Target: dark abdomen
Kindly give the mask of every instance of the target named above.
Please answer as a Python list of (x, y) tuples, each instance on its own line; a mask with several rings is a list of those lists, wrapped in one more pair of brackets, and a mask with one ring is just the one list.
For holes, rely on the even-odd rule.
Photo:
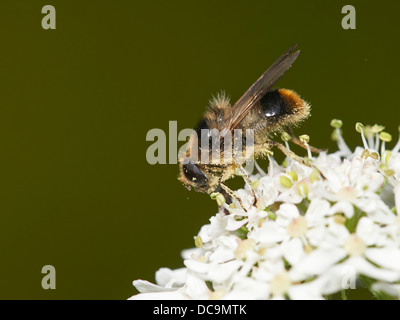
[(243, 130), (248, 129), (254, 129), (255, 143), (262, 143), (269, 138), (272, 133), (284, 130), (286, 126), (291, 126), (296, 125), (308, 117), (310, 109), (309, 104), (299, 97), (294, 91), (286, 89), (277, 89), (268, 92), (261, 98), (241, 122), (238, 127)]

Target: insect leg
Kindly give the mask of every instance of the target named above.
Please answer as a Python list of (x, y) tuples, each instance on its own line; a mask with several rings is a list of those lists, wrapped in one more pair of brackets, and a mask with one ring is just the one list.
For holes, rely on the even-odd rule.
[[(286, 127), (286, 130), (288, 134), (289, 134), (291, 138), (290, 141), (291, 141), (295, 144), (307, 150), (307, 146), (299, 139), (295, 136), (291, 128), (290, 127)], [(322, 150), (309, 145), (310, 150), (315, 153), (319, 153), (326, 150)]]
[(283, 154), (292, 159), (304, 165), (312, 168), (317, 170), (321, 175), (323, 179), (327, 179), (326, 178), (322, 173), (316, 166), (311, 163), (307, 163), (304, 159), (285, 147), (285, 146), (275, 141), (270, 140), (272, 141), (267, 141), (267, 144), (270, 144), (270, 146), (274, 146), (278, 148)]
[[(217, 192), (221, 193), (224, 197), (227, 204), (231, 204), (233, 201), (232, 197), (223, 189), (222, 190), (221, 184), (221, 180), (219, 181), (219, 185), (216, 189), (215, 192)], [(230, 214), (228, 210), (225, 208), (223, 208), (223, 212), (227, 215), (229, 215)]]
[(236, 165), (238, 166), (239, 170), (240, 171), (242, 176), (252, 193), (253, 197), (253, 206), (256, 206), (258, 200), (254, 190), (251, 185), (251, 181), (247, 173), (243, 167), (237, 160), (235, 156), (233, 157)]
[(247, 211), (244, 206), (242, 200), (238, 197), (234, 191), (229, 188), (229, 187), (222, 183), (220, 183), (221, 188), (233, 199), (237, 200), (244, 211), (247, 212)]

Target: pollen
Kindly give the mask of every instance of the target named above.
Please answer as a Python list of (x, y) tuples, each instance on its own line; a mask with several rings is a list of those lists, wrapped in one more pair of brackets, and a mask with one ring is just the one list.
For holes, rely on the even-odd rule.
[(366, 149), (362, 152), (361, 157), (361, 158), (366, 159), (370, 156), (369, 150), (367, 149)]
[(291, 237), (296, 238), (304, 236), (308, 228), (308, 224), (306, 218), (302, 216), (299, 216), (299, 217), (292, 220), (288, 226), (287, 232)]
[(221, 300), (226, 294), (227, 293), (225, 289), (218, 289), (218, 290), (210, 292), (209, 296), (210, 300)]
[(369, 155), (372, 159), (377, 160), (379, 159), (379, 156), (377, 152), (371, 152)]
[(376, 124), (372, 126), (372, 132), (375, 134), (380, 132), (384, 130), (385, 128), (384, 126), (378, 125)]
[(287, 132), (283, 132), (281, 135), (281, 139), (285, 142), (286, 142), (290, 141), (291, 137), (290, 136)]
[(297, 185), (297, 190), (300, 196), (302, 196), (304, 198), (308, 196), (308, 189), (306, 184), (302, 182)]
[(357, 122), (355, 126), (356, 131), (360, 133), (364, 130), (364, 125), (362, 123), (358, 122)]
[(344, 245), (344, 248), (346, 251), (350, 256), (358, 256), (362, 255), (365, 251), (366, 249), (366, 245), (364, 241), (356, 235), (352, 234), (346, 241)]
[(335, 214), (333, 217), (333, 221), (337, 224), (340, 225), (344, 225), (346, 221), (346, 219), (343, 215), (339, 214)]
[(299, 138), (302, 142), (306, 144), (309, 143), (310, 139), (309, 135), (304, 134), (304, 135), (299, 136)]
[(338, 195), (339, 198), (344, 201), (348, 201), (350, 202), (356, 199), (357, 197), (357, 192), (353, 187), (349, 186), (347, 187), (345, 187), (339, 190)]
[(218, 206), (222, 206), (225, 202), (225, 198), (221, 193), (215, 192), (217, 193), (211, 193), (210, 197), (212, 198), (210, 199), (216, 200), (216, 201), (218, 205)]
[(314, 249), (308, 242), (307, 244), (305, 244), (303, 248), (304, 248), (304, 250), (307, 254), (311, 253)]
[(379, 137), (382, 141), (386, 142), (390, 142), (392, 140), (392, 136), (388, 133), (383, 131), (379, 133)]
[(260, 182), (259, 180), (256, 180), (252, 181), (251, 186), (253, 190), (254, 188), (254, 190), (258, 188), (260, 186)]
[(201, 237), (200, 236), (196, 236), (195, 239), (195, 246), (198, 248), (202, 248), (203, 246), (203, 242)]
[(275, 277), (271, 280), (270, 284), (270, 288), (272, 295), (277, 296), (278, 296), (282, 295), (286, 293), (290, 287), (291, 283), (291, 280), (288, 273), (286, 271), (275, 275)]
[(340, 129), (341, 128), (343, 124), (342, 120), (338, 119), (335, 119), (331, 120), (331, 121), (330, 125), (334, 128)]
[(246, 240), (242, 240), (238, 246), (235, 252), (235, 258), (239, 260), (242, 260), (246, 258), (246, 253), (254, 248), (256, 244), (256, 241), (253, 239), (244, 239)]
[(262, 247), (256, 252), (260, 255), (258, 256), (264, 256), (266, 254), (267, 250), (267, 249), (266, 247)]
[(290, 170), (292, 171), (288, 172), (288, 174), (292, 179), (293, 182), (296, 182), (298, 180), (298, 176), (296, 172), (294, 170)]
[(314, 181), (320, 180), (320, 175), (318, 171), (319, 170), (314, 169), (311, 174), (310, 177), (310, 179), (311, 183), (316, 182)]
[(281, 185), (287, 188), (291, 188), (293, 185), (293, 183), (291, 179), (286, 176), (282, 175), (280, 178), (280, 181)]
[(390, 177), (394, 175), (395, 173), (395, 171), (391, 169), (387, 169), (389, 170), (385, 170), (384, 172), (387, 177)]

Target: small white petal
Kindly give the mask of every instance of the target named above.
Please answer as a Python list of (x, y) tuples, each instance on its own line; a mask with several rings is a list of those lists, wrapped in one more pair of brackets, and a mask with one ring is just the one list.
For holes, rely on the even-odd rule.
[(385, 242), (384, 238), (386, 237), (381, 234), (382, 230), (381, 227), (369, 218), (367, 217), (362, 217), (359, 221), (357, 226), (356, 233), (365, 243), (368, 246), (375, 245), (379, 245)]
[(327, 230), (324, 224), (319, 226), (315, 227), (308, 230), (306, 236), (311, 246), (318, 247), (324, 242), (322, 242), (326, 236)]
[(210, 268), (210, 264), (194, 260), (190, 259), (186, 260), (184, 260), (184, 264), (188, 269), (201, 274), (204, 274), (208, 272)]
[(274, 260), (273, 259), (269, 259), (264, 261), (259, 262), (259, 267), (253, 269), (252, 274), (253, 278), (260, 281), (271, 281), (275, 274), (282, 273), (285, 269), (284, 263), (282, 259), (278, 259)]
[(219, 263), (234, 259), (235, 255), (234, 254), (237, 247), (239, 238), (238, 238), (234, 236), (220, 236), (220, 237), (212, 241), (216, 249), (213, 251), (209, 257), (209, 261), (211, 262), (215, 262)]
[(372, 289), (378, 291), (383, 291), (392, 296), (400, 298), (400, 284), (391, 284), (379, 282), (373, 284)]
[[(400, 214), (400, 184), (398, 185), (394, 188), (394, 196), (396, 208), (397, 213)], [(400, 160), (399, 163), (400, 165)]]
[(160, 268), (156, 273), (155, 275), (156, 283), (161, 286), (166, 287), (168, 285), (172, 287), (182, 287), (186, 279), (186, 268), (182, 268), (174, 270), (172, 270), (168, 268)]
[(227, 220), (226, 230), (229, 231), (234, 231), (240, 228), (248, 222), (248, 219), (243, 219), (238, 221), (232, 216), (230, 216)]
[(215, 216), (210, 218), (210, 223), (203, 231), (203, 227), (200, 233), (198, 234), (202, 237), (203, 243), (205, 243), (212, 240), (213, 239), (226, 232), (227, 218), (228, 217), (224, 214), (219, 213)]
[(265, 282), (258, 281), (247, 277), (242, 277), (240, 280), (236, 280), (232, 287), (231, 291), (222, 298), (225, 300), (251, 300), (268, 299), (269, 295), (269, 285)]
[[(365, 253), (366, 257), (381, 267), (393, 270), (400, 272), (400, 249), (398, 248), (368, 248)], [(399, 280), (400, 278), (400, 273), (399, 274)]]
[(190, 249), (185, 249), (181, 251), (181, 257), (183, 260), (192, 259), (194, 257), (199, 257), (202, 253), (202, 249), (200, 248), (188, 248)]
[(365, 260), (364, 258), (360, 257), (350, 257), (346, 262), (347, 265), (351, 265), (356, 269), (358, 273), (366, 275), (374, 279), (379, 280), (387, 281), (391, 282), (399, 280), (399, 273), (394, 271), (378, 268), (373, 265)]
[(223, 282), (230, 278), (239, 268), (243, 263), (240, 261), (234, 260), (224, 263), (220, 264), (216, 264), (210, 265), (210, 268), (208, 273), (206, 277), (207, 279), (208, 280), (218, 282)]
[(296, 206), (292, 204), (287, 203), (283, 203), (279, 208), (280, 209), (276, 212), (278, 216), (282, 217), (282, 218), (291, 220), (298, 217), (299, 216), (299, 212)]
[(343, 225), (338, 224), (333, 221), (333, 218), (329, 219), (329, 223), (325, 233), (325, 237), (323, 242), (319, 245), (322, 248), (341, 247), (345, 242), (348, 238), (350, 234), (347, 228)]
[(310, 202), (310, 203), (306, 213), (305, 216), (306, 217), (310, 227), (315, 226), (321, 223), (324, 218), (324, 216), (328, 214), (330, 207), (330, 205), (328, 201), (322, 199), (316, 198)]
[(351, 166), (349, 172), (349, 176), (350, 182), (353, 186), (354, 185), (360, 177), (363, 167), (363, 163), (360, 158), (356, 158), (352, 161)]
[(349, 218), (353, 217), (354, 213), (354, 208), (352, 204), (348, 202), (340, 201), (339, 201), (332, 206), (329, 211), (329, 214), (342, 213), (348, 218)]
[(282, 295), (277, 295), (273, 296), (270, 300), (286, 300), (286, 298)]
[(266, 243), (264, 244), (272, 243), (276, 243), (282, 241), (286, 238), (288, 238), (287, 234), (286, 229), (282, 228), (277, 228), (276, 223), (272, 221), (265, 221), (260, 228), (257, 229), (252, 232), (251, 235), (257, 242)]
[(288, 293), (289, 297), (293, 300), (324, 300), (324, 299), (321, 293), (321, 289), (319, 285), (313, 281), (310, 281), (312, 282), (296, 285), (294, 285), (290, 287)]
[(321, 274), (330, 268), (336, 263), (342, 259), (347, 255), (344, 250), (340, 248), (333, 248), (329, 250), (317, 249), (313, 251), (309, 254), (301, 261), (290, 270), (291, 278), (295, 281), (300, 281), (309, 278), (309, 277)]
[[(211, 225), (209, 224), (201, 227), (200, 231), (198, 232), (198, 236), (200, 236), (202, 240), (203, 243), (206, 243), (212, 240), (213, 238), (210, 234)], [(214, 217), (209, 220), (214, 219), (216, 218)]]
[(378, 198), (374, 196), (369, 196), (371, 197), (364, 198), (360, 198), (353, 201), (353, 203), (363, 211), (367, 213), (367, 214), (372, 213), (378, 209), (377, 201), (378, 203), (379, 199), (379, 196)]
[(184, 291), (187, 296), (191, 299), (199, 300), (200, 299), (207, 299), (209, 295), (210, 292), (207, 286), (203, 280), (196, 276), (191, 272), (188, 272)]
[(261, 193), (262, 197), (266, 199), (265, 204), (265, 206), (268, 206), (275, 202), (277, 197), (279, 193), (277, 189), (270, 178), (267, 176), (260, 179), (260, 185), (258, 189), (262, 192)]
[(140, 293), (157, 292), (162, 292), (173, 291), (177, 289), (175, 288), (166, 288), (162, 286), (154, 284), (148, 281), (144, 280), (135, 280), (134, 282), (133, 280), (133, 285)]
[(297, 264), (304, 256), (305, 254), (301, 240), (299, 238), (295, 238), (281, 244), (282, 248), (285, 259), (289, 262), (292, 266)]
[(248, 220), (247, 228), (250, 230), (257, 226), (260, 220), (261, 219), (267, 216), (268, 214), (266, 211), (257, 209), (258, 208), (253, 207), (247, 212)]
[[(254, 200), (253, 197), (252, 193), (249, 190), (245, 189), (240, 189), (236, 191), (236, 195), (240, 198), (245, 208), (247, 208), (251, 206)], [(239, 205), (236, 207), (240, 207)], [(247, 185), (246, 186), (247, 188)]]
[(297, 192), (292, 189), (286, 191), (281, 193), (276, 199), (276, 201), (287, 203), (297, 204), (301, 202), (303, 199)]
[(256, 252), (248, 250), (246, 258), (241, 267), (239, 271), (238, 270), (238, 275), (239, 275), (243, 277), (247, 277), (248, 275), (252, 270), (255, 264), (259, 262), (260, 257)]
[(166, 292), (155, 292), (143, 293), (135, 295), (129, 298), (128, 300), (187, 300), (188, 298), (187, 296), (183, 294), (183, 290), (179, 288), (179, 290), (170, 291)]
[(337, 292), (343, 289), (356, 289), (356, 285), (357, 273), (356, 269), (350, 265), (343, 263), (334, 265), (334, 266), (322, 274), (314, 281), (320, 283), (321, 289), (322, 294), (332, 294)]

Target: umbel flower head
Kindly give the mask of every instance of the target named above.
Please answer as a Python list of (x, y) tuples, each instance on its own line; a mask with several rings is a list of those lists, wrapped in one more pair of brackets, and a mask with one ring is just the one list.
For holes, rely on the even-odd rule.
[[(210, 219), (210, 223), (202, 227), (195, 239), (195, 248), (182, 251), (184, 267), (176, 270), (162, 268), (156, 272), (156, 284), (138, 279), (132, 283), (141, 292), (129, 299), (325, 299), (337, 295), (346, 298), (346, 291), (363, 287), (369, 289), (377, 299), (400, 298), (400, 138), (393, 150), (386, 150), (386, 143), (392, 139), (382, 126), (363, 126), (360, 122), (355, 125), (361, 136), (362, 146), (356, 147), (353, 153), (341, 135), (342, 121), (334, 120), (330, 123), (334, 128), (333, 138), (338, 142), (338, 151), (329, 154), (322, 152), (314, 158), (309, 149), (305, 165), (287, 157), (281, 166), (269, 154), (269, 167), (267, 173), (258, 167), (258, 173), (250, 177), (252, 185), (236, 191), (247, 211), (236, 201), (228, 206), (218, 194), (213, 196), (229, 214), (222, 210)], [(257, 206), (252, 206), (253, 198), (250, 188), (254, 189), (258, 198)], [(301, 136), (302, 141), (308, 145), (309, 136)]]

